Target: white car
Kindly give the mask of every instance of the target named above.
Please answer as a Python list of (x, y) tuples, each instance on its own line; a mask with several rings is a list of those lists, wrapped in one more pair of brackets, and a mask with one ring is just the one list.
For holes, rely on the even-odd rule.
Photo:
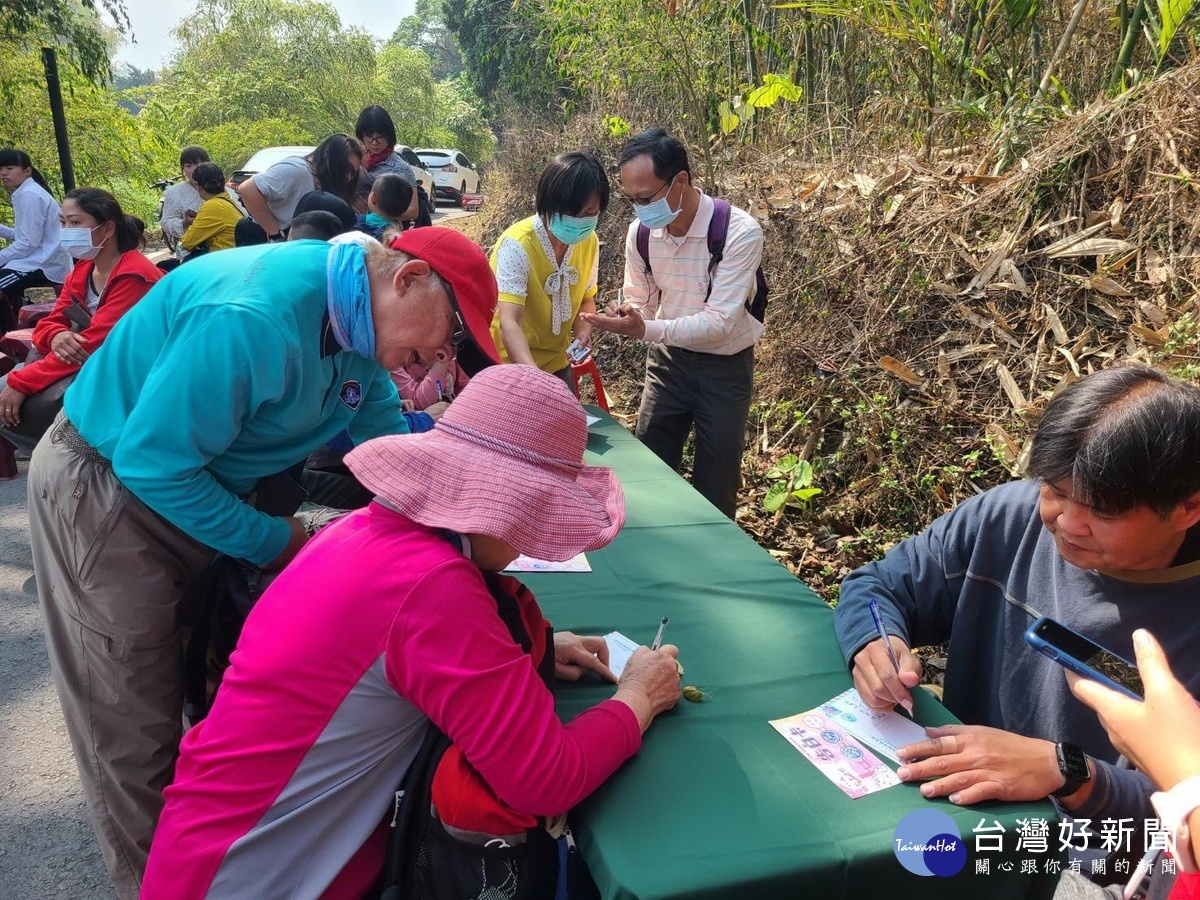
[(454, 149), (417, 149), (416, 154), (434, 176), (437, 196), (450, 199), (461, 205), (463, 194), (478, 193), (480, 180), (477, 171), (464, 154)]
[(287, 158), (297, 156), (306, 156), (314, 150), (314, 146), (281, 146), (277, 147), (266, 148), (257, 152), (239, 169), (233, 172), (229, 177), (227, 183), (229, 187), (234, 188), (257, 173), (265, 171), (273, 165)]
[(397, 145), (394, 151), (412, 167), (417, 178), (418, 184), (425, 189), (432, 202), (435, 194), (435, 180), (433, 175), (410, 146)]

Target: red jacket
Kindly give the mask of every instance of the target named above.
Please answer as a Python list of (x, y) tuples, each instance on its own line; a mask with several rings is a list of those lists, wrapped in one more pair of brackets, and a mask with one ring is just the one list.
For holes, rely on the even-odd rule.
[[(74, 301), (86, 308), (87, 285), (94, 266), (94, 261), (79, 261), (66, 281), (52, 313), (38, 323), (33, 334), (33, 345), (44, 357), (8, 374), (7, 385), (21, 393), (30, 395), (43, 390), (61, 379), (78, 371), (80, 365), (63, 361), (51, 352), (50, 341), (61, 332), (71, 330), (72, 322), (65, 314), (66, 308)], [(145, 256), (137, 250), (129, 250), (120, 257), (101, 295), (99, 305), (88, 326), (80, 334), (89, 353), (94, 353), (104, 341), (115, 324), (164, 274)]]

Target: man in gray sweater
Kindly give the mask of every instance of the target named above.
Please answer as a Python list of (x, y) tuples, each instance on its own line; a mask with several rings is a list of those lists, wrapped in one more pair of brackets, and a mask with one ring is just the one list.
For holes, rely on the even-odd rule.
[[(845, 579), (835, 617), (836, 635), (861, 696), (875, 708), (911, 703), (909, 691), (921, 681), (921, 664), (909, 647), (949, 642), (944, 704), (967, 725), (929, 729), (930, 740), (909, 747), (900, 778), (921, 783), (921, 793), (966, 806), (991, 799), (1032, 800), (1052, 795), (1067, 813), (1079, 819), (1133, 818), (1140, 833), (1142, 821), (1157, 817), (1149, 802), (1152, 784), (1119, 756), (1094, 714), (1071, 695), (1060, 667), (1025, 644), (1022, 635), (1036, 617), (1046, 615), (1132, 660), (1132, 631), (1143, 627), (1160, 637), (1171, 664), (1194, 696), (1200, 689), (1200, 390), (1145, 366), (1128, 366), (1091, 375), (1066, 388), (1048, 406), (1034, 439), (1029, 469), (1034, 480), (1003, 485), (970, 500)], [(875, 597), (901, 668), (898, 676), (873, 623), (867, 603)]]

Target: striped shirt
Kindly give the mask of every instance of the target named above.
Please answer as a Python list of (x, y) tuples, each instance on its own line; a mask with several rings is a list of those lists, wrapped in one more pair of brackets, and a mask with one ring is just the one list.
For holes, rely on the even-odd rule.
[(707, 234), (714, 208), (713, 199), (701, 193), (699, 208), (687, 233), (679, 238), (662, 228), (650, 231), (648, 250), (652, 271), (648, 271), (637, 248), (638, 220), (631, 223), (626, 237), (623, 293), (625, 301), (641, 309), (646, 319), (645, 341), (719, 355), (732, 355), (752, 346), (763, 333), (764, 325), (751, 316), (744, 305), (754, 292), (763, 245), (762, 229), (751, 215), (735, 207), (731, 209), (723, 258), (712, 277), (712, 292), (704, 302), (709, 287)]

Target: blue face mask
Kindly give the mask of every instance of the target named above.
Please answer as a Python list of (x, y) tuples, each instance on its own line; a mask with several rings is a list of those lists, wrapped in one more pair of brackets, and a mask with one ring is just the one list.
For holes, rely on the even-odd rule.
[(550, 218), (549, 230), (558, 240), (570, 245), (578, 244), (594, 233), (598, 222), (598, 216), (566, 216), (556, 213)]
[(672, 210), (669, 203), (668, 198), (674, 183), (674, 178), (665, 195), (657, 200), (644, 205), (634, 205), (635, 216), (650, 230), (665, 228), (671, 224), (678, 216), (682, 209), (682, 201), (679, 208)]

